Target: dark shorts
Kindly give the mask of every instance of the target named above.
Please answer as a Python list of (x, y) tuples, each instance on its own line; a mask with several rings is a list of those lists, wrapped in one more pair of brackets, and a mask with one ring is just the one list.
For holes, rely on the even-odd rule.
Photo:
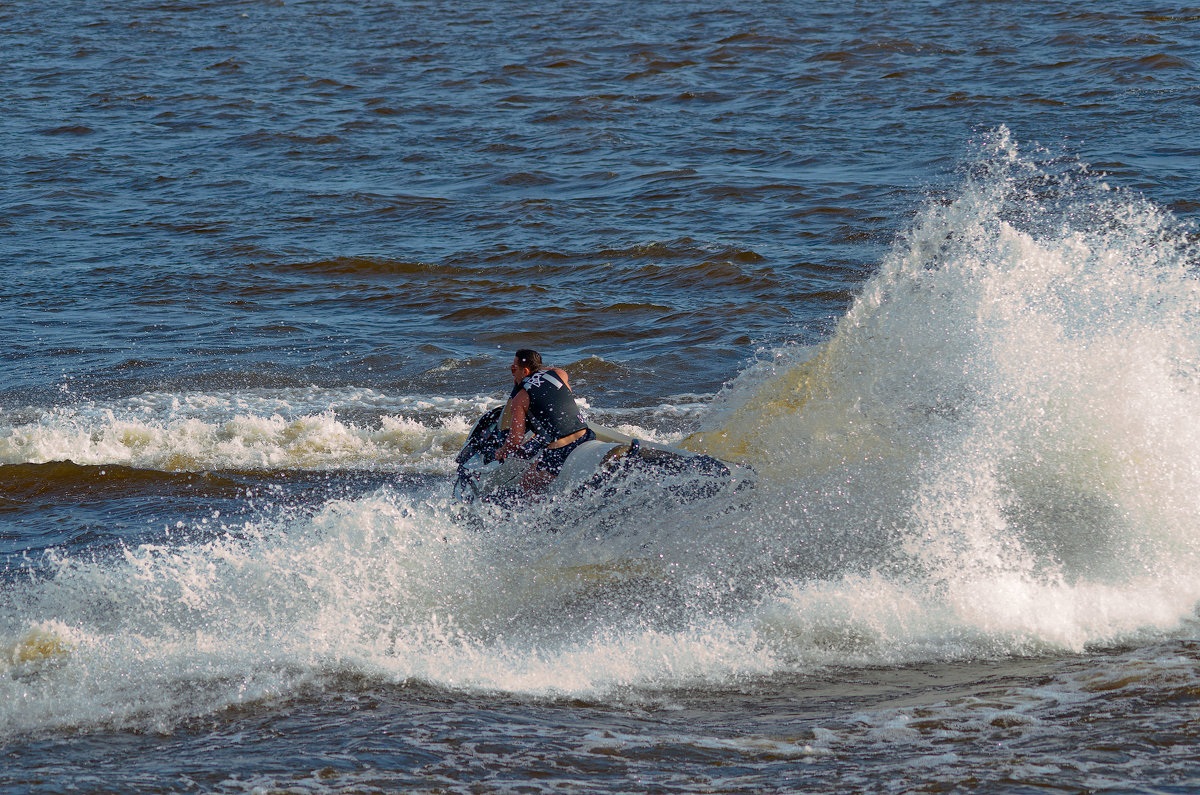
[(594, 432), (589, 427), (581, 438), (560, 448), (543, 450), (535, 465), (536, 469), (555, 475), (559, 473), (567, 458), (573, 450), (585, 442), (596, 439)]

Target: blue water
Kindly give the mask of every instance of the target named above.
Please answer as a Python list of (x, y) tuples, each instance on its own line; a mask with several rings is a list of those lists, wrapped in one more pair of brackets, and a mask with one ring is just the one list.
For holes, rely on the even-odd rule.
[[(0, 3), (5, 111), (0, 117), (0, 312), (8, 337), (0, 361), (0, 789), (11, 792), (766, 791), (1194, 791), (1200, 541), (1200, 337), (1196, 234), (1200, 171), (1191, 111), (1200, 95), (1199, 8), (1118, 3), (665, 3), (132, 2)], [(456, 521), (449, 486), (454, 457), (476, 415), (504, 397), (515, 348), (532, 346), (566, 370), (592, 421), (753, 466), (760, 486), (737, 504), (668, 505), (650, 484), (612, 505), (536, 506), (478, 532)]]

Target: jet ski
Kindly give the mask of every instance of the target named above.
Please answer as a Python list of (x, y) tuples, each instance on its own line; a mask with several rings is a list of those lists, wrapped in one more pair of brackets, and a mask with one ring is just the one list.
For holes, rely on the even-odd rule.
[[(567, 458), (559, 474), (549, 485), (550, 496), (580, 492), (599, 492), (602, 496), (605, 490), (635, 488), (639, 478), (651, 477), (681, 502), (713, 497), (724, 492), (736, 492), (753, 486), (753, 472), (746, 467), (668, 445), (638, 439), (609, 428), (588, 423), (596, 437), (579, 445)], [(460, 503), (469, 504), (479, 501), (503, 505), (514, 504), (521, 496), (518, 481), (542, 449), (538, 440), (527, 433), (526, 441), (517, 453), (498, 463), (494, 456), (508, 435), (508, 430), (500, 428), (504, 406), (499, 406), (481, 415), (456, 458), (457, 468), (454, 496)]]

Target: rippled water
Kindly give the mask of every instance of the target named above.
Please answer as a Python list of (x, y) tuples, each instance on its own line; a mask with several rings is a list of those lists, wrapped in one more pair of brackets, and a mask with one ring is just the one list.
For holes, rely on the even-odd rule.
[[(1200, 8), (1109, 3), (693, 3), (99, 2), (0, 4), (5, 113), (0, 115), (0, 308), (8, 338), (0, 359), (0, 789), (13, 792), (768, 791), (1163, 792), (1197, 788), (1200, 388), (1196, 220), (1200, 157), (1194, 134)], [(512, 350), (530, 345), (567, 368), (592, 421), (752, 465), (761, 481), (742, 501), (674, 505), (664, 484), (647, 482), (604, 502), (546, 503), (477, 531), (454, 520), (448, 477), (473, 418), (503, 397)]]

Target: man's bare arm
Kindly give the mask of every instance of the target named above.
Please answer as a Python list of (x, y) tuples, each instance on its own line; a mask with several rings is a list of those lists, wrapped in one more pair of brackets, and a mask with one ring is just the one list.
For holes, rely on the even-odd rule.
[(511, 400), (512, 416), (509, 434), (503, 446), (497, 450), (495, 457), (498, 461), (502, 461), (519, 447), (523, 441), (526, 429), (526, 418), (529, 407), (529, 395), (523, 388)]

